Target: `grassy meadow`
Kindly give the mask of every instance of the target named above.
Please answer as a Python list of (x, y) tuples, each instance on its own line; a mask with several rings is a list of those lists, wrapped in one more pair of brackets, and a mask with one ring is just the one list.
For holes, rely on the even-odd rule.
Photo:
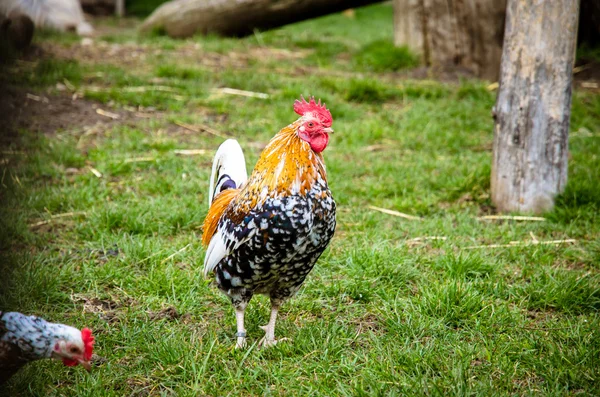
[[(3, 395), (18, 396), (344, 396), (497, 395), (589, 396), (600, 395), (600, 93), (587, 90), (574, 92), (570, 137), (569, 184), (544, 221), (488, 221), (478, 217), (496, 214), (489, 197), (493, 121), (490, 113), (496, 97), (486, 81), (411, 79), (418, 59), (408, 51), (392, 48), (392, 9), (388, 3), (309, 21), (239, 39), (204, 37), (176, 40), (157, 35), (139, 36), (135, 29), (140, 20), (97, 20), (98, 35), (90, 42), (70, 35), (45, 32), (35, 35), (36, 55), (15, 60), (0, 80), (35, 97), (26, 103), (39, 108), (38, 123), (22, 127), (5, 142), (1, 155), (0, 308), (39, 315), (51, 321), (91, 328), (97, 339), (94, 372), (48, 360), (30, 364), (9, 382)], [(267, 298), (255, 296), (247, 311), (248, 349), (234, 350), (235, 317), (230, 303), (201, 273), (204, 252), (200, 242), (201, 225), (207, 210), (207, 193), (212, 155), (225, 136), (239, 139), (251, 169), (263, 147), (278, 130), (296, 119), (291, 104), (302, 94), (324, 99), (333, 114), (335, 131), (325, 154), (330, 186), (338, 205), (338, 225), (335, 237), (298, 294), (282, 308), (275, 335), (293, 340), (262, 351), (257, 347), (270, 311)], [(268, 94), (267, 99), (224, 94), (224, 87)], [(421, 219), (407, 219), (378, 212), (372, 206), (398, 211)], [(557, 244), (531, 244), (556, 240), (574, 240)]]

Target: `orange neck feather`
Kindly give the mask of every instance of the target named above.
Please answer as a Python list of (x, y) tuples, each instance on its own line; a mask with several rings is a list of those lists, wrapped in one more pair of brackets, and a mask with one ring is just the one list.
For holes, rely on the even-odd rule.
[(281, 130), (269, 143), (263, 151), (248, 181), (242, 190), (241, 195), (247, 194), (259, 202), (269, 197), (285, 196), (295, 194), (306, 195), (319, 176), (326, 181), (326, 173), (322, 154), (313, 152), (308, 143), (299, 138), (296, 131), (301, 122), (297, 121)]
[(204, 245), (208, 245), (218, 226), (218, 223), (222, 216), (228, 216), (234, 223), (239, 223), (252, 209), (261, 204), (268, 198), (282, 197), (296, 194), (306, 195), (319, 178), (326, 182), (326, 172), (322, 154), (316, 153), (311, 149), (309, 144), (298, 137), (297, 130), (301, 124), (299, 120), (283, 129), (275, 135), (263, 151), (254, 169), (247, 182), (239, 189), (231, 189), (223, 191), (214, 200), (205, 219), (202, 238)]

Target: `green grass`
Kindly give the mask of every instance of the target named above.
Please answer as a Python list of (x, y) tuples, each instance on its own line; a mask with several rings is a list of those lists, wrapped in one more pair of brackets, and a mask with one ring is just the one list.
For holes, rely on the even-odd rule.
[(395, 47), (391, 40), (379, 40), (370, 43), (362, 48), (355, 56), (354, 60), (358, 68), (369, 71), (375, 71), (379, 72), (392, 71), (413, 67), (418, 65), (419, 61), (418, 57), (411, 52), (407, 47)]
[(600, 62), (600, 48), (593, 48), (586, 44), (577, 47), (576, 59), (579, 61), (589, 62), (591, 61)]
[[(600, 95), (582, 91), (574, 94), (570, 138), (569, 184), (545, 222), (485, 222), (476, 217), (490, 212), (489, 183), (493, 123), (490, 111), (496, 97), (481, 81), (453, 83), (399, 80), (393, 73), (357, 70), (354, 58), (372, 43), (392, 36), (391, 6), (386, 4), (356, 10), (356, 19), (334, 15), (241, 39), (195, 38), (184, 41), (136, 35), (126, 30), (120, 45), (140, 46), (146, 55), (143, 61), (109, 53), (116, 34), (112, 31), (99, 59), (91, 60), (78, 51), (79, 46), (56, 34), (38, 37), (38, 45), (71, 46), (70, 60), (46, 55), (38, 61), (15, 64), (10, 79), (30, 92), (52, 97), (57, 83), (66, 80), (100, 107), (125, 113), (157, 111), (152, 118), (128, 118), (92, 133), (77, 125), (48, 136), (23, 129), (2, 153), (0, 195), (0, 308), (45, 316), (49, 320), (93, 328), (97, 341), (97, 354), (105, 359), (90, 373), (52, 361), (32, 363), (9, 382), (4, 396), (234, 395), (410, 395), (515, 395), (590, 396), (600, 394), (600, 231)], [(330, 186), (338, 204), (337, 234), (296, 297), (283, 307), (275, 335), (294, 339), (267, 350), (256, 349), (270, 307), (265, 297), (255, 297), (246, 313), (250, 347), (242, 352), (233, 350), (235, 326), (233, 310), (226, 298), (200, 274), (204, 253), (199, 240), (206, 204), (211, 155), (223, 139), (204, 132), (194, 133), (174, 126), (173, 121), (210, 126), (239, 140), (252, 167), (263, 145), (281, 128), (295, 119), (291, 103), (301, 94), (323, 98), (333, 113), (335, 132), (325, 153)], [(577, 239), (577, 244), (468, 249), (473, 246), (532, 240), (532, 234), (539, 240)], [(213, 90), (222, 86), (269, 93), (268, 100), (219, 95)], [(369, 204), (423, 217), (423, 221), (411, 221), (371, 211)], [(206, 155), (178, 156), (174, 149), (206, 149)], [(101, 179), (91, 174), (89, 166), (103, 173)], [(154, 84), (169, 90), (149, 89)]]
[(168, 0), (129, 0), (127, 3), (127, 14), (130, 15), (140, 16), (144, 17), (152, 13), (154, 10), (167, 1)]

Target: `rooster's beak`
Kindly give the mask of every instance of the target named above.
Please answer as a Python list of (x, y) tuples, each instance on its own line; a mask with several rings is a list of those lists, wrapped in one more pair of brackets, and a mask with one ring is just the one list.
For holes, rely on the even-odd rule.
[(89, 372), (91, 372), (91, 363), (88, 361), (82, 360), (78, 360), (81, 365)]
[(329, 128), (324, 128), (323, 131), (329, 134), (329, 133), (333, 133), (335, 131), (332, 128), (328, 127)]

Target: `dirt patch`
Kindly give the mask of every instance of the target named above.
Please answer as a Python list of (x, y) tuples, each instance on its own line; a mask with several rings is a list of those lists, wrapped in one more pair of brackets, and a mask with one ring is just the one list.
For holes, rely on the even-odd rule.
[(379, 318), (374, 314), (368, 313), (364, 315), (364, 316), (350, 320), (349, 323), (356, 326), (356, 336), (357, 336), (365, 332), (372, 332), (378, 334), (382, 334), (384, 330)]
[(473, 367), (478, 367), (488, 363), (486, 359), (484, 358), (480, 359), (475, 359), (470, 362), (470, 366)]
[(469, 79), (477, 77), (470, 69), (452, 64), (447, 64), (434, 67), (423, 66), (401, 72), (397, 72), (397, 77), (420, 80), (425, 79), (434, 79), (443, 82), (458, 82), (464, 79)]
[(1, 87), (0, 104), (0, 114), (6, 115), (5, 119), (0, 143), (5, 144), (16, 138), (19, 130), (24, 129), (44, 134), (50, 135), (62, 130), (70, 130), (95, 126), (109, 127), (113, 125), (122, 123), (135, 117), (129, 112), (110, 108), (99, 103), (75, 97), (71, 93), (56, 94), (36, 93), (17, 87), (6, 85)]
[(83, 64), (110, 64), (121, 67), (130, 68), (134, 68), (139, 71), (149, 69), (148, 58), (161, 55), (164, 51), (162, 49), (134, 43), (110, 43), (102, 41), (95, 41), (91, 38), (69, 46), (68, 47), (60, 44), (46, 42), (41, 45), (40, 50), (46, 58), (50, 53), (51, 56), (59, 59), (74, 60)]
[(158, 312), (151, 312), (153, 311), (148, 312), (148, 318), (151, 320), (165, 319), (171, 321), (181, 319), (185, 323), (190, 322), (191, 318), (191, 313), (179, 314), (175, 307), (170, 306), (163, 309)]
[(380, 323), (379, 319), (373, 314), (368, 313), (360, 318), (351, 319), (349, 323), (355, 327), (355, 334), (350, 343), (351, 346), (364, 348), (369, 345), (369, 334), (373, 334), (379, 336), (385, 333), (384, 326)]
[(536, 322), (545, 322), (556, 319), (556, 311), (552, 308), (547, 308), (543, 310), (539, 309), (529, 309), (525, 311), (525, 316), (529, 319), (533, 320)]
[(130, 378), (125, 382), (130, 392), (129, 396), (144, 397), (152, 395), (152, 383), (149, 379), (143, 378)]
[(70, 219), (60, 219), (52, 220), (48, 221), (40, 221), (34, 222), (29, 224), (31, 230), (38, 234), (47, 234), (51, 235), (50, 241), (54, 241), (54, 237), (59, 235), (64, 232), (68, 230), (73, 230), (77, 224), (77, 221)]
[(591, 261), (575, 260), (559, 260), (554, 263), (554, 267), (566, 269), (576, 271), (591, 271), (596, 268), (596, 264)]
[(102, 299), (95, 297), (91, 298), (78, 294), (72, 297), (75, 301), (83, 303), (83, 311), (86, 313), (92, 313), (98, 315), (102, 319), (106, 321), (110, 324), (115, 323), (120, 321), (120, 317), (123, 313), (123, 308), (132, 306), (138, 303), (133, 298), (126, 298), (118, 301), (111, 299), (113, 298)]
[(252, 60), (259, 60), (262, 62), (274, 61), (297, 60), (305, 58), (313, 52), (312, 50), (298, 49), (291, 50), (278, 48), (260, 47), (249, 48), (245, 51), (229, 51), (226, 53), (211, 52), (205, 51), (199, 43), (192, 43), (177, 48), (174, 52), (175, 57), (184, 61), (183, 63), (188, 63), (192, 65), (201, 65), (210, 69), (226, 67), (248, 68)]
[(581, 60), (578, 64), (574, 69), (574, 84), (578, 89), (600, 93), (600, 62), (594, 61)]
[(84, 250), (83, 254), (89, 258), (93, 258), (97, 260), (96, 264), (101, 266), (108, 262), (112, 258), (116, 257), (120, 254), (120, 250), (116, 245), (111, 248), (104, 250), (100, 249), (94, 250), (89, 250), (91, 249)]
[(108, 362), (108, 359), (104, 357), (100, 356), (96, 354), (93, 354), (91, 360), (94, 366), (99, 366), (103, 365)]
[(229, 51), (225, 53), (206, 51), (200, 43), (188, 43), (172, 49), (166, 49), (155, 45), (141, 44), (135, 42), (117, 43), (110, 43), (101, 39), (85, 38), (79, 42), (68, 45), (56, 43), (44, 42), (28, 50), (25, 59), (33, 61), (50, 56), (60, 59), (73, 60), (83, 64), (109, 64), (123, 68), (134, 68), (138, 71), (149, 71), (156, 65), (164, 62), (151, 62), (164, 58), (175, 60), (177, 64), (182, 66), (189, 65), (194, 67), (201, 66), (215, 71), (232, 67), (240, 69), (248, 68), (253, 60), (268, 61), (278, 61), (302, 59), (311, 54), (313, 50), (299, 49), (292, 50), (264, 47), (249, 48), (245, 51)]

